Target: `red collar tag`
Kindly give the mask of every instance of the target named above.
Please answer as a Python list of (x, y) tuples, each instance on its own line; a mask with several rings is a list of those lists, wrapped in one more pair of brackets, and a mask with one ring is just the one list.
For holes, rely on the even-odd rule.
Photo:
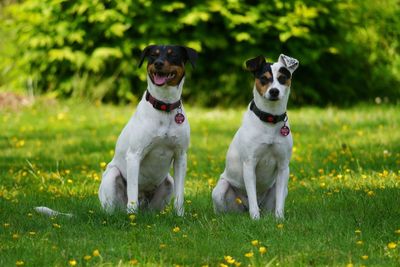
[(287, 136), (288, 136), (290, 132), (290, 128), (287, 126), (285, 125), (281, 127), (280, 132), (281, 135), (286, 137)]
[(185, 117), (182, 113), (178, 112), (175, 116), (175, 121), (177, 124), (181, 124), (185, 121)]

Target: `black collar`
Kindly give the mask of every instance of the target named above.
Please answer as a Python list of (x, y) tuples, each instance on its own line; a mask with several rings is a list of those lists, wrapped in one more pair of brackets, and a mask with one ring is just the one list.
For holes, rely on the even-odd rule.
[(275, 124), (281, 121), (286, 121), (284, 120), (288, 117), (287, 116), (286, 112), (280, 115), (275, 115), (265, 112), (261, 111), (255, 104), (255, 103), (253, 99), (250, 105), (250, 110), (252, 110), (259, 119), (265, 122)]
[(181, 100), (178, 101), (173, 103), (166, 103), (162, 101), (158, 100), (151, 95), (148, 91), (146, 91), (146, 95), (145, 97), (146, 99), (155, 109), (167, 112), (169, 112), (181, 106)]

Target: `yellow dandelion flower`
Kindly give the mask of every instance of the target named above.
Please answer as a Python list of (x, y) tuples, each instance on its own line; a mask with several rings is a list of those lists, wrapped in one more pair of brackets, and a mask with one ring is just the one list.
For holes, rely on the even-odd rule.
[(10, 226), (10, 223), (4, 223), (3, 225), (5, 228)]
[(129, 262), (129, 264), (133, 265), (137, 265), (138, 264), (138, 260), (136, 259), (131, 259)]
[(345, 266), (348, 267), (353, 267), (355, 266), (351, 263), (349, 263)]
[(95, 257), (99, 257), (100, 255), (100, 253), (98, 249), (97, 249), (93, 251), (92, 255)]
[(57, 229), (61, 228), (61, 225), (57, 224), (58, 223), (53, 223), (53, 228), (57, 228)]
[(357, 242), (356, 240), (356, 244), (359, 245), (363, 245), (363, 241), (362, 240), (358, 240)]
[(248, 258), (250, 258), (254, 256), (254, 253), (253, 252), (249, 252), (244, 255), (244, 256)]
[(180, 231), (180, 228), (178, 227), (174, 227), (172, 231), (175, 233), (176, 233)]
[(229, 266), (223, 263), (220, 263), (219, 267), (227, 267)]
[(86, 255), (82, 258), (84, 258), (84, 260), (88, 261), (93, 257), (90, 255)]
[(17, 234), (13, 234), (12, 237), (14, 239), (18, 239), (19, 237), (19, 235)]
[(281, 229), (285, 226), (282, 224), (278, 224), (277, 227), (279, 229)]
[(130, 216), (129, 214), (129, 218), (131, 221), (135, 220), (136, 216), (135, 214), (131, 214)]
[(73, 182), (73, 180), (71, 179), (67, 179), (67, 183), (72, 184)]
[(16, 262), (16, 266), (23, 266), (25, 264), (24, 261), (20, 260), (17, 260)]
[(167, 245), (163, 243), (162, 242), (159, 246), (160, 249), (166, 248)]
[(357, 229), (355, 231), (356, 234), (361, 234), (361, 230)]
[(100, 165), (101, 168), (105, 168), (107, 164), (106, 162), (101, 162)]
[(261, 254), (265, 254), (267, 252), (267, 248), (263, 246), (262, 245), (259, 249), (259, 253)]
[(399, 229), (395, 231), (396, 234), (400, 234), (400, 229)]
[(241, 266), (241, 262), (236, 262), (233, 264), (237, 267)]
[(32, 231), (28, 233), (30, 234), (28, 235), (36, 235), (36, 232)]
[(70, 261), (68, 262), (70, 266), (76, 266), (77, 265), (77, 261), (73, 259), (70, 259), (72, 260), (68, 260)]
[(367, 255), (363, 255), (360, 257), (364, 260), (366, 260), (370, 257)]
[(63, 112), (61, 112), (57, 114), (57, 119), (60, 120), (64, 120), (66, 116), (67, 115)]
[(241, 203), (242, 205), (242, 201), (238, 196), (235, 200), (236, 203), (240, 205)]
[(215, 181), (212, 179), (208, 179), (207, 182), (208, 182), (208, 186), (213, 187), (215, 186)]
[(25, 141), (23, 140), (21, 140), (16, 143), (16, 147), (23, 147), (25, 145)]
[(232, 264), (235, 262), (235, 259), (232, 257), (228, 255), (229, 256), (224, 256), (224, 259), (227, 263)]
[(367, 195), (371, 197), (375, 195), (374, 191), (371, 190), (367, 192)]
[(258, 246), (259, 245), (259, 241), (257, 240), (252, 240), (251, 243), (253, 246)]
[(387, 247), (390, 249), (394, 249), (398, 246), (397, 245), (395, 242), (392, 242), (388, 243)]

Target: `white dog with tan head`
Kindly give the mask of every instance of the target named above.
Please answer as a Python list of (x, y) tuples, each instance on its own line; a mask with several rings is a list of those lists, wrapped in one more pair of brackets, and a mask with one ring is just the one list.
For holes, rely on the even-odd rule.
[(251, 219), (260, 219), (260, 210), (271, 211), (281, 220), (284, 216), (284, 204), (288, 192), (289, 164), (292, 152), (293, 143), (287, 113), (287, 104), (289, 96), (292, 75), (299, 65), (298, 60), (281, 54), (277, 63), (267, 63), (263, 55), (246, 61), (246, 68), (253, 73), (255, 78), (255, 83), (253, 91), (254, 97), (244, 116), (242, 125), (236, 133), (227, 153), (225, 169), (212, 193), (215, 213), (232, 212), (242, 212), (249, 211)]

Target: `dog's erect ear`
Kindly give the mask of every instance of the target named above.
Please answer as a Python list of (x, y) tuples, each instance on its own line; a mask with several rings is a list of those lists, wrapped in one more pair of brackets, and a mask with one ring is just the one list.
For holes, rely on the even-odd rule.
[(292, 73), (297, 69), (299, 65), (299, 61), (297, 59), (287, 56), (283, 54), (280, 54), (278, 61), (282, 63), (286, 68), (288, 68), (291, 73)]
[(265, 59), (266, 58), (262, 55), (260, 55), (256, 57), (248, 60), (246, 62), (246, 69), (249, 71), (253, 72), (253, 73), (260, 69), (266, 62)]
[(148, 46), (142, 51), (138, 66), (139, 68), (141, 67), (146, 56), (148, 56), (151, 49), (155, 47), (155, 45), (150, 45)]
[(181, 46), (184, 51), (185, 51), (187, 60), (191, 63), (191, 64), (194, 69), (198, 56), (197, 51), (189, 47)]

